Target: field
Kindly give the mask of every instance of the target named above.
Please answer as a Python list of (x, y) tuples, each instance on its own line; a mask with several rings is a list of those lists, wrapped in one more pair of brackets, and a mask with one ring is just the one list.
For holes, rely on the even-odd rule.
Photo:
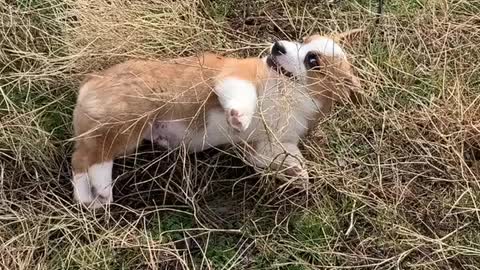
[[(377, 0), (284, 0), (278, 1), (256, 0), (147, 0), (143, 1), (99, 0), (0, 0), (0, 269), (341, 269), (480, 269), (480, 0), (386, 0), (382, 17), (377, 18)], [(340, 32), (361, 27), (367, 30), (345, 45), (361, 81), (366, 101), (362, 105), (338, 104), (331, 115), (317, 126), (302, 143), (312, 181), (301, 190), (276, 179), (274, 173), (260, 175), (244, 165), (227, 146), (191, 156), (178, 152), (168, 154), (146, 144), (135, 154), (116, 160), (115, 173), (114, 204), (106, 210), (89, 210), (73, 204), (70, 162), (72, 150), (72, 112), (80, 82), (85, 74), (133, 57), (156, 58), (191, 55), (204, 50), (217, 51), (234, 56), (259, 56), (271, 41), (278, 39), (298, 40), (307, 34)]]

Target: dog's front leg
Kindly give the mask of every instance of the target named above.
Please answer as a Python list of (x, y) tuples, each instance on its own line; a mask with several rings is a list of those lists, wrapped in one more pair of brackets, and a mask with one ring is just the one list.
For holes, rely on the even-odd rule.
[(225, 110), (227, 121), (232, 128), (239, 132), (245, 131), (249, 127), (256, 109), (257, 97), (257, 91), (255, 86), (251, 81), (239, 79), (231, 77), (227, 77), (218, 81), (215, 87), (215, 91), (218, 97), (220, 103), (224, 110)]
[(270, 167), (284, 173), (289, 176), (295, 177), (308, 178), (308, 173), (304, 166), (304, 158), (299, 149), (296, 143), (287, 142), (281, 143), (271, 143), (267, 141), (255, 142), (247, 153), (247, 158), (256, 168), (266, 168)]

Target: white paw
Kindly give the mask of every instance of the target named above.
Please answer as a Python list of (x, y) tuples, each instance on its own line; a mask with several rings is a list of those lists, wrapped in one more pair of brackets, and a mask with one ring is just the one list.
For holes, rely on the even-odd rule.
[(235, 130), (239, 132), (245, 131), (249, 126), (251, 122), (252, 118), (251, 114), (244, 113), (237, 109), (230, 109), (228, 110), (227, 111), (227, 121), (231, 127)]
[(105, 207), (113, 201), (113, 197), (110, 195), (102, 195), (96, 194), (92, 192), (87, 196), (85, 196), (81, 197), (76, 194), (74, 196), (75, 201), (76, 201), (82, 205), (92, 209), (96, 209)]
[(160, 146), (163, 148), (168, 149), (169, 147), (169, 142), (167, 138), (163, 136), (158, 136), (158, 138), (156, 138), (155, 142)]
[(93, 188), (92, 191), (93, 203), (88, 207), (93, 208), (98, 208), (103, 207), (113, 202), (113, 190), (111, 186), (107, 187), (99, 188)]
[(88, 178), (88, 174), (86, 173), (82, 173), (78, 174), (75, 174), (72, 183), (73, 183), (74, 191), (74, 200), (79, 203), (84, 205), (88, 205), (92, 203), (94, 199), (93, 200), (93, 196)]
[(88, 181), (88, 177), (87, 174), (81, 174), (79, 175), (75, 175), (73, 183), (74, 187), (74, 200), (82, 205), (93, 209), (100, 208), (104, 207), (109, 204), (113, 201), (112, 191), (112, 187), (107, 187), (98, 192), (98, 189), (93, 188)]
[(299, 165), (295, 165), (290, 167), (285, 170), (285, 174), (289, 176), (294, 177), (305, 179), (308, 179), (309, 175), (306, 169), (303, 168)]
[(113, 160), (101, 163), (95, 164), (90, 167), (87, 172), (74, 174), (73, 181), (72, 181), (74, 189), (74, 200), (90, 208), (99, 208), (109, 204), (113, 201), (113, 196), (112, 178), (111, 173), (112, 175)]

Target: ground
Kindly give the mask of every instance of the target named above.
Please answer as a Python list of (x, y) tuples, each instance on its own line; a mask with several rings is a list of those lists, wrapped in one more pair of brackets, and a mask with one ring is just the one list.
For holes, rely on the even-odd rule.
[[(480, 269), (480, 182), (479, 178), (480, 138), (480, 0), (385, 0), (384, 14), (378, 20), (376, 0), (299, 1), (167, 0), (132, 1), (108, 0), (0, 0), (0, 269), (367, 269)], [(155, 58), (189, 55), (202, 50), (218, 51), (232, 56), (257, 56), (276, 38), (297, 40), (308, 34), (339, 32), (364, 26), (366, 32), (344, 45), (352, 59), (366, 98), (363, 105), (338, 104), (331, 116), (320, 123), (302, 143), (312, 180), (308, 186), (300, 189), (290, 186), (270, 175), (258, 175), (242, 163), (229, 148), (213, 150), (193, 156), (177, 152), (169, 155), (146, 144), (138, 153), (116, 161), (115, 204), (107, 211), (90, 211), (73, 204), (69, 164), (72, 151), (72, 112), (79, 84), (85, 74), (132, 57)]]

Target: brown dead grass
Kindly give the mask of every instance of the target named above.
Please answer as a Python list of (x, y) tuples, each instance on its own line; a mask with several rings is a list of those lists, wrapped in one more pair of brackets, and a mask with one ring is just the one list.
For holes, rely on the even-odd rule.
[[(0, 95), (0, 266), (6, 269), (304, 269), (336, 268), (387, 269), (478, 269), (480, 262), (479, 109), (480, 77), (480, 3), (476, 1), (388, 1), (380, 25), (373, 25), (375, 7), (368, 1), (337, 1), (332, 4), (303, 1), (241, 1), (234, 5), (229, 1), (15, 1), (0, 1)], [(147, 145), (137, 154), (118, 161), (114, 205), (105, 213), (87, 211), (72, 204), (69, 161), (71, 152), (71, 113), (81, 75), (133, 57), (170, 57), (208, 50), (243, 56), (260, 54), (267, 43), (276, 38), (297, 39), (309, 33), (339, 31), (365, 26), (368, 32), (347, 45), (363, 84), (368, 101), (360, 107), (339, 105), (332, 116), (318, 125), (303, 145), (314, 180), (306, 191), (294, 189), (270, 177), (256, 175), (227, 149), (210, 151), (193, 156), (176, 153), (168, 156)]]

